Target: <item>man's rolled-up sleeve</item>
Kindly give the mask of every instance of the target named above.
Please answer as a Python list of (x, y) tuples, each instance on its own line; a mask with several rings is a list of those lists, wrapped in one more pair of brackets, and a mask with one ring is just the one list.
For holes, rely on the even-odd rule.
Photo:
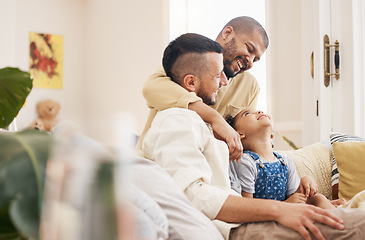
[(222, 188), (222, 189), (216, 186), (212, 186), (201, 180), (199, 180), (192, 183), (185, 191), (187, 197), (193, 204), (196, 207), (208, 217), (212, 220), (215, 219), (223, 205), (227, 199), (229, 195), (233, 195), (232, 192)]

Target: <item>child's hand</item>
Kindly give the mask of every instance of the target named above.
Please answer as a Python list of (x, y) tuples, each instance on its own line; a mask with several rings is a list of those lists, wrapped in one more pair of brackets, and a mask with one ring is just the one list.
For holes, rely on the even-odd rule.
[(300, 183), (299, 187), (300, 193), (302, 193), (307, 197), (309, 197), (315, 195), (318, 191), (318, 187), (316, 183), (314, 181), (310, 176), (303, 176), (300, 181)]
[(302, 193), (296, 193), (292, 194), (289, 198), (285, 200), (285, 202), (294, 203), (306, 203), (307, 199), (307, 197)]

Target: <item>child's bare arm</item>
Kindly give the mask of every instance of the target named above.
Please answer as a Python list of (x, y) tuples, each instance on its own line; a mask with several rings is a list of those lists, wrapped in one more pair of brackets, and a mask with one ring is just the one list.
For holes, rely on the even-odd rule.
[(251, 193), (247, 193), (243, 191), (241, 193), (242, 197), (251, 198), (253, 198), (253, 194)]

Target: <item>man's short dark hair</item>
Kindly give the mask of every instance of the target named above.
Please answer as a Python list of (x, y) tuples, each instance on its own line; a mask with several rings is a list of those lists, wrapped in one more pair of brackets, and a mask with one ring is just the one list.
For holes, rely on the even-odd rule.
[(201, 35), (193, 33), (187, 33), (180, 36), (174, 40), (169, 43), (164, 52), (162, 62), (165, 71), (168, 77), (170, 77), (172, 80), (181, 85), (183, 78), (188, 74), (192, 74), (198, 76), (198, 77), (207, 70), (207, 58), (203, 55), (209, 52), (223, 53), (223, 50), (220, 44), (213, 40)]
[(245, 34), (249, 34), (255, 31), (257, 31), (261, 36), (264, 43), (266, 49), (268, 48), (269, 44), (269, 39), (267, 33), (260, 23), (251, 17), (245, 16), (241, 16), (232, 19), (224, 26), (222, 30), (228, 26), (232, 26), (234, 30), (240, 34), (244, 33)]

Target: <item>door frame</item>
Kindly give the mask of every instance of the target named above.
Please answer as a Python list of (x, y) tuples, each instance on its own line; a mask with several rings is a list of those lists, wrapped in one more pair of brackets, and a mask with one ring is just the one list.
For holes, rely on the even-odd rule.
[(364, 70), (365, 62), (365, 45), (364, 47), (365, 39), (365, 4), (363, 0), (353, 0), (353, 22), (355, 31), (354, 32), (354, 49), (358, 49), (354, 53), (354, 79), (356, 79), (355, 83), (355, 98), (359, 101), (355, 101), (355, 134), (360, 136), (365, 137), (365, 68)]

